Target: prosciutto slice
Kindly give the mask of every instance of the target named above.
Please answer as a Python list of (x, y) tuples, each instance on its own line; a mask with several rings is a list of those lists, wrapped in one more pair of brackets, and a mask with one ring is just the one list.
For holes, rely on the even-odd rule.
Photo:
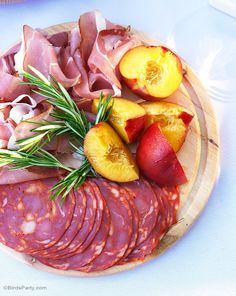
[(140, 40), (133, 36), (131, 36), (129, 30), (121, 26), (113, 24), (107, 20), (97, 11), (89, 12), (82, 15), (79, 20), (79, 25), (81, 37), (80, 51), (76, 51), (75, 55), (75, 59), (82, 76), (82, 81), (73, 88), (73, 95), (83, 97), (94, 98), (99, 96), (101, 92), (105, 95), (121, 96), (121, 85), (120, 80), (121, 80), (117, 66), (122, 56), (130, 49), (140, 44)]
[(88, 65), (92, 72), (96, 73), (98, 72), (103, 73), (106, 78), (111, 81), (119, 88), (121, 88), (119, 73), (118, 68), (118, 64), (122, 56), (130, 49), (141, 44), (137, 37), (129, 35), (129, 30), (125, 28), (118, 29), (114, 28), (113, 29), (105, 30), (100, 31), (96, 39), (90, 56), (88, 60)]
[(30, 89), (27, 85), (23, 85), (19, 83), (22, 82), (22, 79), (18, 77), (12, 75), (5, 72), (1, 72), (0, 70), (0, 102), (3, 101), (12, 101), (22, 94), (28, 94), (30, 93)]
[(14, 69), (15, 63), (14, 58), (15, 54), (19, 51), (21, 43), (19, 42), (18, 42), (7, 50), (0, 58), (0, 71), (3, 72), (14, 75), (13, 74), (15, 73), (15, 67)]
[(19, 95), (13, 102), (8, 102), (0, 103), (0, 148), (16, 149), (15, 142), (16, 138), (14, 132), (16, 125), (22, 121), (35, 116), (41, 112), (36, 108), (37, 102), (28, 95)]
[[(67, 88), (71, 87), (77, 84), (80, 79), (80, 73), (78, 69), (72, 73), (69, 77), (64, 73), (62, 68), (60, 67), (57, 54), (58, 54), (58, 50), (50, 42), (41, 32), (37, 31), (26, 25), (25, 25), (23, 29), (23, 40), (20, 52), (17, 58), (17, 65), (18, 71), (23, 65), (23, 69), (28, 71), (28, 64), (34, 67), (47, 77), (51, 75), (58, 81), (64, 85)], [(59, 45), (58, 40), (54, 40), (54, 44)]]
[(3, 166), (5, 167), (0, 167), (0, 185), (5, 185), (21, 183), (22, 182), (35, 180), (44, 179), (51, 177), (55, 177), (60, 175), (62, 173), (57, 169), (45, 168), (37, 167), (33, 167), (28, 169), (12, 170), (7, 166)]
[(99, 73), (95, 73), (87, 72), (79, 50), (77, 50), (75, 54), (75, 60), (80, 70), (81, 75), (82, 79), (81, 78), (81, 83), (77, 84), (73, 89), (72, 94), (75, 97), (85, 97), (90, 99), (94, 98), (98, 98), (100, 96), (101, 92), (105, 95), (121, 96), (121, 92), (119, 88), (105, 77), (103, 74)]
[(93, 49), (94, 44), (96, 40), (98, 33), (102, 30), (114, 28), (121, 28), (121, 26), (115, 25), (105, 19), (99, 11), (93, 11), (85, 13), (79, 17), (79, 26), (81, 37), (81, 41), (80, 48), (81, 56), (86, 64), (88, 60)]

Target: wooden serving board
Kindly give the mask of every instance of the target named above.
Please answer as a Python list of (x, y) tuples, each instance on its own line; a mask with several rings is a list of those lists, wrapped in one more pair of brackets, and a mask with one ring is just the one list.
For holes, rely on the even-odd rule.
[[(54, 269), (42, 264), (32, 257), (14, 251), (5, 246), (0, 245), (1, 250), (11, 255), (18, 260), (41, 270), (58, 274), (72, 276), (85, 277), (98, 276), (112, 274), (130, 269), (149, 261), (157, 257), (171, 246), (188, 231), (205, 206), (211, 193), (219, 172), (219, 137), (216, 120), (209, 97), (207, 93), (196, 76), (188, 65), (182, 60), (185, 72), (183, 82), (179, 89), (172, 95), (164, 100), (167, 101), (177, 103), (191, 110), (194, 114), (194, 119), (192, 120), (186, 140), (182, 148), (177, 155), (186, 173), (189, 182), (181, 187), (181, 202), (178, 214), (178, 223), (173, 226), (164, 237), (155, 252), (151, 255), (146, 257), (144, 261), (126, 264), (120, 266), (116, 266), (102, 272), (88, 273), (73, 271), (65, 271)], [(68, 31), (77, 26), (76, 21), (71, 23), (65, 23), (50, 27), (46, 29), (49, 33), (55, 33), (63, 31)], [(160, 45), (160, 42), (152, 39), (144, 33), (133, 30), (134, 33), (139, 35), (145, 44)], [(123, 92), (123, 96), (135, 98), (127, 89)]]

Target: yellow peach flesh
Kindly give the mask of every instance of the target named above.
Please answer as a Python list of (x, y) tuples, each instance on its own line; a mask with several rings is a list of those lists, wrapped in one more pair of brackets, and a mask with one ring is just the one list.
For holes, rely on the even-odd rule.
[[(138, 104), (136, 103), (123, 98), (114, 98), (114, 102), (111, 114), (110, 113), (109, 121), (112, 126), (121, 137), (126, 143), (130, 143), (132, 139), (131, 138), (126, 129), (128, 121), (133, 119), (137, 120), (140, 118), (144, 123), (145, 119), (145, 117), (143, 121), (143, 118), (146, 114), (145, 110)], [(92, 112), (96, 114), (97, 112), (98, 104), (99, 100), (98, 99), (94, 99), (92, 105)], [(137, 131), (137, 135), (140, 131), (140, 126)], [(142, 129), (142, 125), (141, 123), (141, 127)], [(136, 132), (135, 130), (134, 133)]]
[(141, 103), (142, 107), (146, 110), (147, 114), (147, 118), (146, 122), (145, 129), (149, 127), (153, 122), (158, 122), (160, 130), (164, 134), (176, 153), (180, 149), (183, 144), (185, 140), (188, 128), (187, 126), (180, 117), (184, 112), (190, 114), (190, 116), (194, 116), (191, 112), (185, 108), (179, 105), (173, 103), (163, 102), (157, 102), (153, 103)]
[(126, 182), (133, 181), (139, 178), (138, 169), (132, 155), (128, 149), (124, 144), (115, 131), (106, 122), (102, 122), (90, 129), (85, 138), (84, 145), (84, 151), (86, 156), (97, 173), (110, 180), (118, 182)]

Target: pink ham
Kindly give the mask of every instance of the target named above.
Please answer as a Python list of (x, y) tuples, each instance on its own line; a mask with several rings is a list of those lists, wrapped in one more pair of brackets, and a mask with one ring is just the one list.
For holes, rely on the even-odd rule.
[(38, 167), (34, 167), (27, 169), (14, 170), (10, 170), (10, 168), (6, 166), (2, 167), (0, 167), (0, 185), (5, 185), (21, 183), (21, 182), (37, 180), (41, 179), (45, 179), (49, 177), (55, 177), (60, 175), (61, 173), (58, 169), (44, 168)]
[(81, 15), (79, 19), (79, 26), (81, 37), (81, 41), (80, 50), (82, 58), (86, 65), (91, 53), (98, 34), (101, 30), (114, 28), (120, 28), (120, 26), (116, 25), (116, 26), (104, 18), (99, 11), (91, 11)]
[(130, 36), (129, 30), (128, 30), (123, 27), (113, 24), (108, 21), (97, 11), (89, 12), (82, 15), (79, 20), (79, 24), (81, 37), (80, 52), (77, 50), (74, 57), (80, 70), (82, 77), (82, 81), (73, 88), (73, 95), (83, 97), (94, 98), (99, 96), (102, 91), (104, 95), (121, 96), (121, 88), (119, 71), (117, 66), (122, 56), (131, 48), (140, 45), (140, 41), (134, 36)]
[(121, 96), (121, 91), (116, 86), (116, 85), (109, 81), (108, 81), (106, 77), (100, 75), (100, 73), (92, 74), (91, 76), (91, 72), (88, 73), (86, 69), (80, 53), (79, 50), (77, 50), (74, 57), (76, 63), (80, 71), (81, 75), (81, 82), (75, 86), (73, 88), (72, 95), (75, 97), (80, 97), (93, 98), (97, 98), (100, 96), (101, 92), (105, 95)]
[(21, 43), (19, 42), (9, 48), (0, 58), (0, 71), (3, 72), (10, 74), (15, 74), (15, 67), (14, 69), (15, 63), (14, 58), (15, 54), (19, 51)]
[(0, 102), (4, 100), (5, 101), (12, 101), (20, 95), (25, 94), (29, 94), (30, 92), (30, 88), (26, 85), (24, 85), (18, 84), (22, 81), (21, 78), (17, 77), (7, 73), (3, 72), (0, 71)]
[(28, 71), (28, 64), (34, 67), (47, 77), (51, 75), (58, 81), (60, 82), (67, 88), (71, 87), (77, 84), (80, 79), (80, 73), (78, 69), (72, 73), (71, 73), (70, 77), (66, 76), (59, 64), (56, 51), (52, 44), (51, 44), (43, 34), (38, 31), (33, 29), (30, 27), (25, 25), (23, 30), (24, 36), (24, 41), (22, 42), (23, 50), (23, 64), (24, 70)]
[(100, 31), (98, 35), (94, 44), (93, 49), (90, 56), (88, 60), (88, 65), (92, 72), (96, 73), (98, 72), (103, 73), (107, 80), (112, 82), (119, 88), (121, 88), (119, 73), (117, 67), (119, 62), (122, 57), (128, 50), (141, 44), (140, 40), (137, 37), (129, 35), (129, 30), (125, 28), (118, 29), (114, 29), (104, 30)]

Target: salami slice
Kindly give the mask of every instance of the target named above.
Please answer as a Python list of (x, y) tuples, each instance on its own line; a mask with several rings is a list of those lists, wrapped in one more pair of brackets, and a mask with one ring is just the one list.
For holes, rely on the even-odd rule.
[(27, 182), (0, 187), (0, 241), (4, 244), (20, 252), (30, 253), (50, 247), (58, 242), (69, 226), (71, 222), (75, 205), (75, 199), (74, 194), (70, 194), (61, 207), (60, 202), (60, 196), (56, 201), (48, 202), (51, 194), (50, 189), (55, 185), (58, 180), (57, 178), (50, 178), (48, 179)]
[[(179, 194), (178, 190), (174, 187), (167, 187), (160, 189), (157, 184), (152, 184), (152, 187), (156, 195), (160, 209), (158, 216), (156, 225), (147, 239), (134, 249), (133, 252), (124, 260), (127, 262), (142, 260), (148, 255), (152, 253), (159, 243), (172, 224), (176, 222), (176, 212), (178, 208), (177, 206), (179, 201)], [(171, 225), (166, 222), (171, 221), (167, 219), (167, 212), (163, 202), (167, 202), (169, 211), (173, 217)]]
[(89, 186), (90, 190), (92, 189), (95, 195), (96, 201), (97, 199), (97, 204), (96, 215), (92, 230), (90, 232), (87, 237), (84, 241), (76, 250), (72, 252), (67, 252), (69, 253), (65, 255), (57, 254), (53, 254), (50, 258), (56, 259), (61, 258), (65, 258), (73, 256), (82, 252), (90, 245), (99, 229), (101, 225), (103, 212), (104, 205), (104, 201), (100, 192), (96, 184), (88, 181), (84, 182), (84, 186)]
[(150, 185), (146, 180), (141, 178), (139, 180), (127, 183), (121, 183), (122, 187), (124, 188), (133, 196), (135, 205), (138, 211), (139, 217), (139, 232), (137, 240), (136, 245), (138, 245), (147, 239), (147, 238), (153, 229), (156, 223), (159, 208), (155, 193), (154, 194), (153, 190)]
[[(128, 191), (123, 188), (120, 188), (120, 189), (122, 193), (126, 198), (129, 204), (132, 214), (133, 223), (132, 226), (132, 234), (131, 238), (130, 243), (124, 255), (120, 261), (119, 263), (120, 265), (123, 261), (123, 259), (127, 257), (132, 251), (136, 244), (138, 236), (139, 230), (139, 217), (138, 212), (135, 205), (133, 197), (132, 197)], [(113, 184), (116, 187), (121, 185)]]
[(163, 199), (168, 201), (169, 209), (168, 222), (167, 220), (168, 227), (169, 227), (177, 222), (177, 212), (179, 208), (180, 202), (180, 200), (179, 187), (163, 187), (162, 190), (162, 195)]
[(84, 189), (84, 190), (86, 197), (87, 200), (86, 209), (84, 220), (81, 229), (79, 230), (74, 238), (68, 246), (64, 249), (58, 252), (51, 257), (52, 258), (56, 259), (57, 258), (61, 258), (68, 257), (74, 254), (74, 253), (84, 242), (91, 231), (93, 227), (95, 221), (97, 209), (97, 200), (95, 195), (93, 189), (90, 184), (86, 182), (80, 187)]
[(81, 228), (82, 227), (85, 215), (86, 205), (86, 196), (82, 187), (74, 191), (75, 199), (75, 207), (73, 217), (70, 225), (64, 234), (61, 238), (56, 244), (51, 247), (41, 251), (35, 252), (34, 255), (42, 256), (46, 258), (52, 258), (57, 251), (63, 250), (69, 245), (74, 238), (75, 236)]
[(110, 210), (111, 224), (108, 237), (104, 248), (100, 255), (97, 257), (89, 264), (80, 269), (81, 271), (88, 272), (99, 271), (104, 270), (112, 266), (116, 263), (122, 258), (126, 251), (129, 245), (132, 234), (132, 215), (128, 201), (124, 198), (123, 192), (112, 183), (100, 178), (93, 180), (98, 186), (101, 192), (107, 203), (109, 210)]
[(92, 261), (98, 256), (100, 255), (104, 248), (108, 235), (110, 227), (110, 215), (109, 210), (104, 200), (103, 199), (104, 212), (102, 217), (102, 221), (101, 226), (99, 230), (96, 234), (94, 239), (87, 249), (80, 253), (67, 258), (59, 259), (54, 260), (56, 259), (36, 258), (42, 263), (58, 269), (65, 270), (79, 270), (84, 266)]

